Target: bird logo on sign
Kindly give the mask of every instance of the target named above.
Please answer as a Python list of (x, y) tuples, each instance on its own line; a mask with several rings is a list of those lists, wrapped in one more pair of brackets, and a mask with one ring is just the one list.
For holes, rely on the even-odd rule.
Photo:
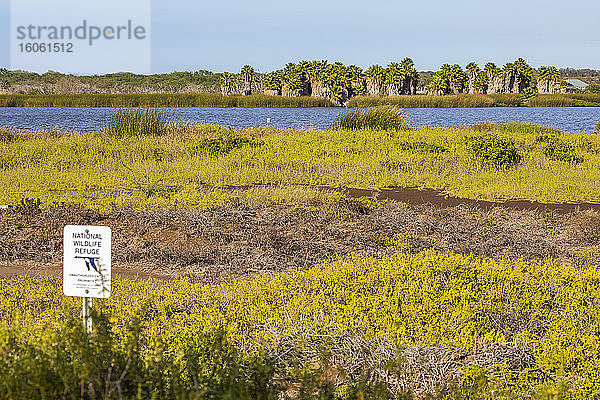
[(86, 265), (88, 272), (92, 268), (97, 272), (99, 273), (99, 268), (98, 270), (99, 262), (100, 258), (94, 257), (74, 257), (76, 258), (83, 259), (85, 262), (85, 267)]

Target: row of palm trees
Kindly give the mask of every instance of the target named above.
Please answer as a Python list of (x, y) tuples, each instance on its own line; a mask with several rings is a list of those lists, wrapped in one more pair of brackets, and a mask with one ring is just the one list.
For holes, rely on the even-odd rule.
[[(457, 63), (453, 66), (446, 64), (442, 65), (441, 69), (434, 74), (431, 81), (426, 87), (428, 94), (441, 95), (466, 93), (473, 94), (489, 94), (506, 93), (521, 94), (531, 87), (534, 71), (524, 59), (520, 58), (512, 63), (508, 63), (501, 69), (493, 63), (487, 63), (482, 70), (474, 61), (468, 64), (465, 71)], [(560, 82), (560, 75), (556, 67), (541, 66), (537, 71), (537, 88), (539, 93), (558, 93), (565, 87), (557, 84)]]
[[(385, 68), (375, 64), (365, 71), (361, 68), (355, 65), (346, 66), (339, 62), (331, 64), (327, 60), (313, 61), (302, 61), (298, 63), (288, 63), (283, 69), (267, 74), (262, 81), (265, 94), (288, 96), (308, 96), (328, 98), (335, 102), (342, 104), (353, 96), (369, 94), (374, 95), (408, 95), (416, 93), (419, 77), (413, 62), (410, 58), (405, 58), (401, 63), (391, 63)], [(252, 66), (246, 65), (241, 69), (241, 76), (243, 80), (243, 94), (247, 95), (252, 93), (252, 84), (256, 74)], [(220, 83), (222, 95), (232, 94), (236, 86), (236, 78), (234, 74), (227, 72), (221, 74)]]
[[(564, 80), (562, 83), (560, 78), (560, 74), (557, 68), (553, 66), (541, 66), (537, 71), (538, 82), (537, 85), (538, 93), (551, 94), (559, 92), (565, 90), (566, 86)], [(557, 84), (560, 82), (560, 85)]]
[[(365, 70), (355, 65), (346, 66), (339, 62), (331, 64), (327, 60), (313, 61), (302, 61), (298, 63), (288, 63), (284, 68), (262, 76), (262, 85), (266, 95), (325, 97), (341, 104), (345, 103), (351, 97), (364, 94), (382, 96), (414, 95), (417, 91), (419, 76), (411, 59), (406, 58), (399, 63), (393, 62), (386, 67), (374, 65)], [(444, 64), (439, 71), (435, 72), (426, 88), (428, 94), (439, 95), (469, 93), (473, 94), (520, 93), (531, 87), (534, 71), (524, 59), (520, 58), (515, 61), (507, 64), (501, 69), (493, 63), (487, 63), (482, 70), (475, 62), (468, 63), (465, 70), (459, 65)], [(537, 71), (537, 89), (539, 93), (555, 93), (561, 90), (559, 73), (556, 68), (542, 66)], [(249, 65), (244, 65), (240, 74), (243, 80), (243, 95), (251, 95), (254, 80), (257, 75), (254, 69)], [(236, 75), (226, 72), (221, 74), (220, 83), (222, 95), (233, 94), (237, 84)]]

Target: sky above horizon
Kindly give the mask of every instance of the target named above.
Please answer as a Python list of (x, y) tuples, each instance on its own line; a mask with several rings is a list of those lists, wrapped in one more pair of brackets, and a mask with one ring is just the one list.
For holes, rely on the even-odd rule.
[[(239, 71), (242, 65), (249, 64), (259, 71), (268, 72), (282, 67), (288, 62), (303, 60), (322, 59), (367, 67), (372, 64), (384, 65), (408, 57), (413, 59), (418, 70), (436, 70), (444, 63), (465, 65), (472, 60), (482, 65), (490, 61), (502, 65), (521, 56), (533, 66), (548, 65), (563, 67), (600, 69), (600, 32), (598, 21), (600, 6), (599, 1), (571, 0), (566, 8), (561, 0), (506, 0), (502, 2), (486, 2), (470, 0), (417, 2), (372, 0), (367, 2), (355, 0), (305, 0), (300, 4), (269, 0), (250, 2), (238, 0), (207, 1), (185, 0), (153, 1), (151, 16), (152, 72), (168, 72), (179, 70)], [(10, 11), (9, 0), (0, 0), (0, 65), (9, 65)], [(117, 71), (96, 71), (102, 73)]]

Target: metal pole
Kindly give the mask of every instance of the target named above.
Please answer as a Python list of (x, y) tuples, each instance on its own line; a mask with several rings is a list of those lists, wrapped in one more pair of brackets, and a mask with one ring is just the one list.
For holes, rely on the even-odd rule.
[(90, 314), (92, 306), (92, 298), (84, 297), (83, 298), (82, 311), (83, 319), (83, 323), (84, 329), (89, 333), (93, 332), (92, 331), (92, 319)]

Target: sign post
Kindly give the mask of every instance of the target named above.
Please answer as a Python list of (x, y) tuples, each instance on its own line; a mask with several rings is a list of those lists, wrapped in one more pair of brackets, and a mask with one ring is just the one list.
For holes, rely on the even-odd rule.
[(83, 324), (87, 332), (92, 332), (92, 320), (91, 316), (92, 298), (109, 298), (111, 291), (111, 231), (109, 227), (93, 226), (81, 226), (69, 225), (64, 227), (63, 282), (63, 293), (68, 296), (79, 297), (83, 298), (82, 310)]

